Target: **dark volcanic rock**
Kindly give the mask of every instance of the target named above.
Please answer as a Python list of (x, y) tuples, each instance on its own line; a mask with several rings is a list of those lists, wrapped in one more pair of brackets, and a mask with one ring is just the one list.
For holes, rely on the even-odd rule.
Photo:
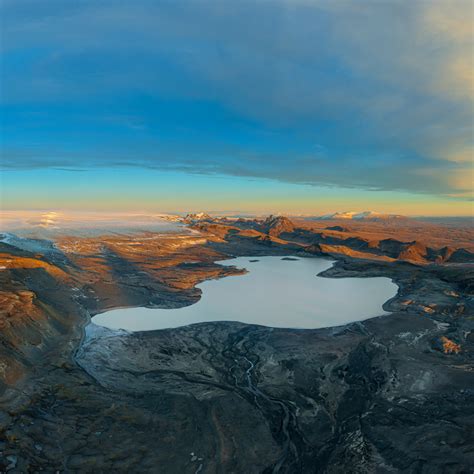
[(474, 263), (474, 254), (465, 249), (458, 249), (454, 251), (453, 251), (450, 256), (445, 260), (451, 263)]
[(340, 232), (347, 232), (350, 230), (345, 227), (341, 227), (343, 226), (335, 225), (337, 226), (329, 226), (325, 228), (328, 230), (332, 230)]
[[(377, 255), (404, 255), (408, 259), (437, 257), (435, 251), (418, 243), (393, 240), (371, 241), (357, 237), (341, 239), (291, 230), (284, 218), (274, 218), (265, 234), (252, 229), (245, 234), (226, 224), (203, 222), (202, 232), (210, 226), (212, 232), (198, 236), (121, 238), (97, 241), (68, 240), (64, 246), (68, 260), (60, 261), (18, 250), (1, 249), (10, 268), (0, 273), (2, 288), (0, 355), (0, 376), (3, 383), (0, 404), (0, 471), (36, 472), (297, 473), (470, 473), (474, 465), (474, 392), (471, 384), (474, 355), (474, 270), (471, 265), (425, 265), (403, 262), (374, 261), (334, 253), (337, 263), (322, 274), (328, 278), (389, 276), (399, 285), (398, 295), (383, 306), (393, 314), (340, 327), (318, 330), (277, 329), (233, 323), (206, 323), (176, 329), (133, 334), (89, 326), (81, 346), (79, 336), (90, 315), (115, 306), (143, 306), (178, 307), (197, 301), (201, 292), (194, 286), (201, 281), (233, 274), (239, 270), (218, 265), (218, 260), (236, 256), (290, 255), (307, 256), (326, 255), (322, 248), (330, 248), (329, 238)], [(280, 238), (287, 232), (293, 237), (287, 243)], [(455, 252), (445, 251), (442, 258), (449, 258)]]

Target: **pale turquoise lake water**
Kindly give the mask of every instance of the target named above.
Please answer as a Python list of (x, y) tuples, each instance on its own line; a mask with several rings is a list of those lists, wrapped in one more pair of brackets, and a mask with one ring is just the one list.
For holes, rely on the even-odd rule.
[[(124, 329), (130, 331), (143, 331), (178, 327), (201, 322), (222, 321), (236, 321), (273, 327), (313, 329), (340, 325), (386, 314), (382, 307), (385, 302), (397, 294), (398, 287), (389, 278), (347, 278), (337, 279), (318, 277), (317, 274), (330, 267), (333, 262), (318, 258), (299, 258), (293, 261), (284, 260), (280, 257), (241, 257), (220, 262), (224, 265), (232, 265), (249, 270), (247, 274), (203, 282), (198, 286), (203, 292), (200, 300), (193, 305), (177, 309), (128, 308), (112, 310), (93, 317), (93, 323), (113, 329)], [(249, 262), (256, 259), (260, 261)]]

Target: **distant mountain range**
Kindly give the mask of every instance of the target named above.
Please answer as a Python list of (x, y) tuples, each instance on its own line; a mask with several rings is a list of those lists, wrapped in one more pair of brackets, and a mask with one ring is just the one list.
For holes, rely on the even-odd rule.
[[(305, 217), (308, 219), (313, 220), (335, 220), (339, 219), (356, 220), (378, 220), (401, 219), (409, 219), (408, 217), (397, 214), (386, 214), (373, 211), (365, 211), (361, 212), (353, 211), (346, 211), (342, 212), (335, 212), (335, 213), (318, 216)], [(222, 217), (213, 217), (204, 212), (199, 212), (201, 213), (188, 214), (183, 218), (180, 219), (185, 222), (193, 221), (214, 220), (219, 220), (224, 218)], [(253, 220), (259, 218), (253, 217), (247, 219)], [(280, 216), (269, 216), (274, 219)], [(230, 219), (228, 216), (226, 219)]]
[(320, 216), (314, 217), (311, 219), (320, 220), (334, 220), (338, 219), (359, 220), (378, 220), (401, 219), (408, 219), (408, 217), (402, 215), (392, 214), (385, 214), (372, 211), (357, 212), (353, 211), (348, 211), (344, 212), (338, 212), (331, 214)]

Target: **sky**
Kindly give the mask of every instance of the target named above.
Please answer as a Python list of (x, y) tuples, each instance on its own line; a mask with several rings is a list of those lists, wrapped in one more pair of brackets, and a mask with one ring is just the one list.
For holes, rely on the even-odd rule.
[(319, 214), (348, 210), (370, 210), (411, 215), (473, 215), (474, 2), (461, 0), (348, 0), (127, 0), (1, 0), (1, 65), (0, 204), (3, 209), (42, 209), (181, 212), (202, 210), (226, 213), (256, 213)]

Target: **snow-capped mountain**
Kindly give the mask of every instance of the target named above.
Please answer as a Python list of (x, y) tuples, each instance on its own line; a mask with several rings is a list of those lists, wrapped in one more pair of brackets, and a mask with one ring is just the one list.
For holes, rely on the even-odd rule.
[(338, 219), (359, 220), (378, 220), (395, 219), (406, 218), (405, 216), (393, 214), (385, 214), (372, 211), (357, 212), (355, 211), (348, 211), (344, 212), (338, 212), (331, 214), (320, 216), (315, 219), (328, 220)]

